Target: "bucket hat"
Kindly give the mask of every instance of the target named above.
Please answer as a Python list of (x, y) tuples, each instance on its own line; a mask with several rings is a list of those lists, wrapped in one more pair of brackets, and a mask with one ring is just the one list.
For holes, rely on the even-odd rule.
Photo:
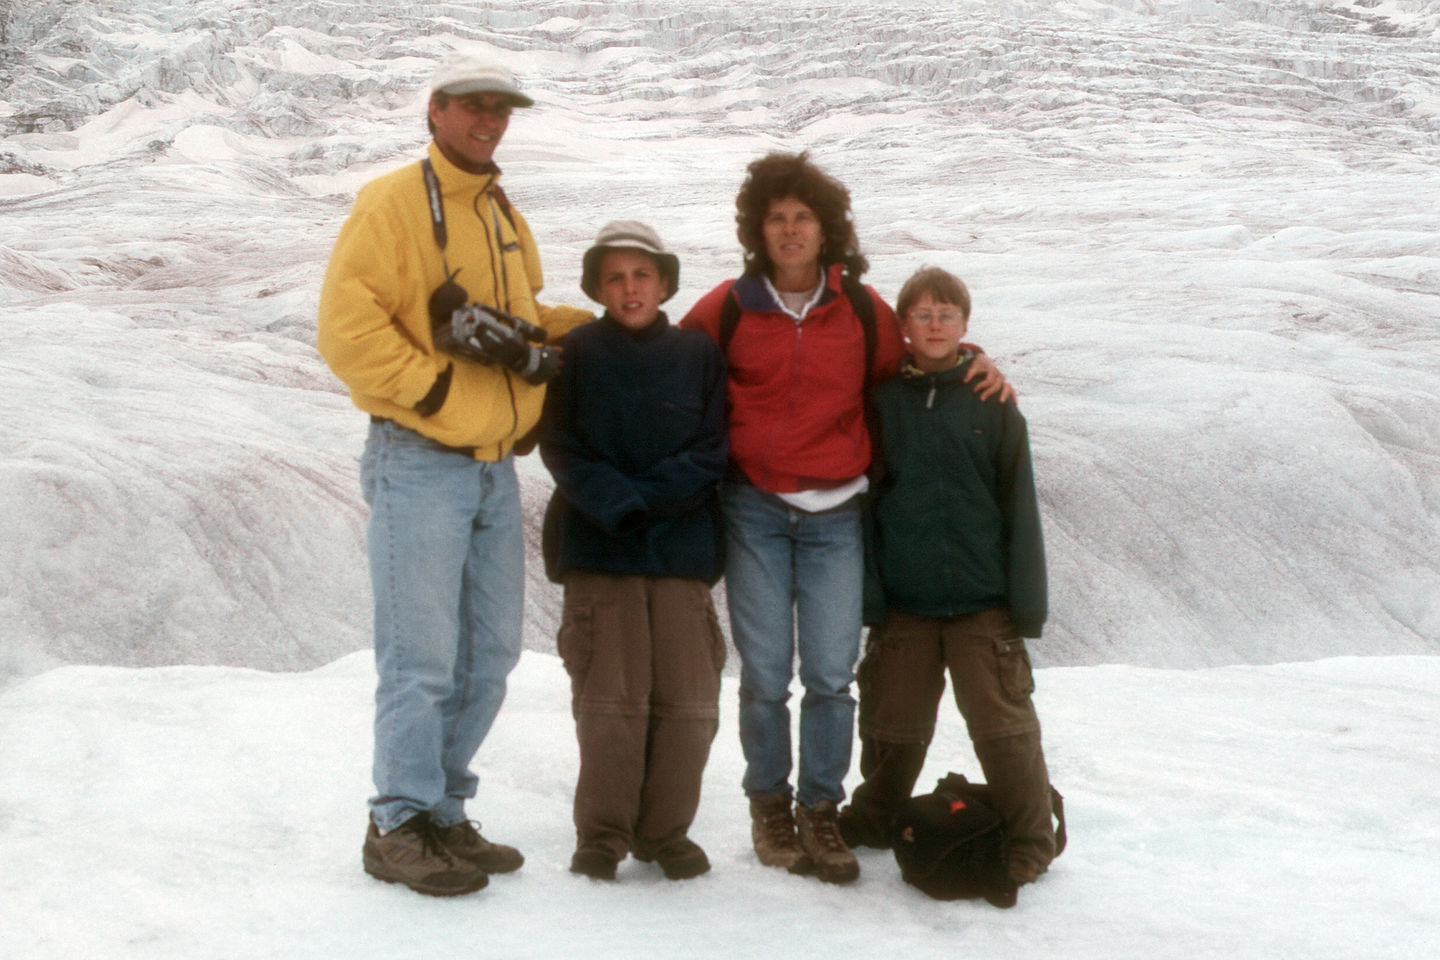
[(606, 251), (614, 249), (629, 249), (638, 250), (654, 257), (660, 266), (662, 274), (668, 282), (668, 292), (661, 302), (670, 299), (678, 289), (679, 271), (678, 257), (666, 250), (656, 231), (640, 221), (611, 221), (601, 228), (593, 244), (583, 255), (581, 287), (583, 292), (592, 299), (598, 299), (598, 273), (601, 259)]

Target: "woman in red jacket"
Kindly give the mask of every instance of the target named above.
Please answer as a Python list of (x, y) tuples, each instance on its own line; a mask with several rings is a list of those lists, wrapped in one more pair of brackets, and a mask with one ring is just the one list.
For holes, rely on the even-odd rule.
[[(742, 662), (739, 720), (755, 849), (760, 862), (841, 884), (858, 878), (858, 864), (838, 834), (835, 818), (850, 760), (855, 702), (850, 691), (860, 641), (863, 556), (860, 495), (866, 490), (871, 448), (864, 415), (865, 388), (896, 373), (905, 350), (894, 313), (873, 289), (858, 282), (869, 265), (859, 251), (846, 188), (810, 162), (806, 154), (776, 154), (752, 162), (737, 198), (737, 233), (745, 253), (745, 273), (705, 294), (680, 324), (712, 335), (727, 353), (731, 472), (723, 495), (727, 543), (726, 584), (733, 639)], [(802, 685), (798, 774), (792, 807), (789, 689), (797, 647)], [(973, 381), (988, 394), (1005, 386), (994, 365), (985, 360)]]

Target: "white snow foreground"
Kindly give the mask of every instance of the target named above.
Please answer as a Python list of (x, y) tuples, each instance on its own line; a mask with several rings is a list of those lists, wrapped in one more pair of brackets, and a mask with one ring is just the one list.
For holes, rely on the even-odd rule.
[[(1066, 796), (1072, 846), (1010, 912), (976, 902), (938, 903), (903, 885), (889, 853), (861, 851), (861, 880), (842, 889), (759, 866), (750, 853), (730, 681), (694, 836), (710, 853), (715, 869), (696, 881), (667, 882), (654, 866), (625, 861), (614, 885), (568, 873), (576, 754), (564, 671), (555, 657), (527, 651), (512, 678), (510, 697), (477, 761), (482, 794), (472, 810), (490, 835), (523, 848), (527, 865), (475, 895), (439, 901), (372, 880), (360, 870), (374, 675), (368, 651), (303, 675), (222, 667), (66, 667), (32, 677), (0, 693), (0, 943), (7, 958), (202, 958), (713, 957), (1177, 958), (1378, 960), (1429, 956), (1440, 924), (1440, 819), (1434, 806), (1440, 763), (1432, 744), (1440, 716), (1440, 657), (1343, 658), (1302, 664), (1178, 671), (1119, 666), (1039, 670), (1037, 695), (1054, 781)], [(978, 772), (953, 706), (947, 706), (922, 784), (951, 769)]]

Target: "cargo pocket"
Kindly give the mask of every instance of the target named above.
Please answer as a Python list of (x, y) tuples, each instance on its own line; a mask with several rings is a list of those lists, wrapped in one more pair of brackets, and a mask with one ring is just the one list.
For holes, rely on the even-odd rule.
[(1035, 690), (1035, 686), (1030, 659), (1023, 638), (1015, 636), (1007, 638), (996, 638), (994, 647), (1001, 690), (1007, 699), (1015, 703), (1024, 703)]
[(557, 650), (568, 673), (575, 683), (582, 681), (589, 667), (593, 655), (595, 611), (593, 602), (590, 598), (567, 599), (563, 607), (562, 622), (557, 635)]

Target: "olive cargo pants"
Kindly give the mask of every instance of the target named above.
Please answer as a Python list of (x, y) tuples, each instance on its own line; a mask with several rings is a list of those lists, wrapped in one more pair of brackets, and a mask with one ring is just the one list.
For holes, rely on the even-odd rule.
[(956, 700), (996, 806), (1008, 825), (1012, 863), (1042, 872), (1055, 854), (1050, 787), (1041, 745), (1040, 726), (1031, 697), (1034, 682), (1028, 653), (1005, 610), (996, 608), (947, 619), (927, 617), (889, 610), (883, 624), (871, 631), (858, 673), (862, 784), (853, 792), (852, 811), (886, 834), (895, 811), (911, 794), (932, 740), (948, 667)]
[(580, 754), (580, 770), (573, 809), (579, 847), (604, 849), (619, 860), (635, 847), (653, 855), (686, 835), (698, 807), (703, 772), (718, 725), (718, 702), (725, 647), (707, 585), (700, 580), (571, 572), (564, 577), (565, 599), (557, 646), (572, 682), (572, 702)]

